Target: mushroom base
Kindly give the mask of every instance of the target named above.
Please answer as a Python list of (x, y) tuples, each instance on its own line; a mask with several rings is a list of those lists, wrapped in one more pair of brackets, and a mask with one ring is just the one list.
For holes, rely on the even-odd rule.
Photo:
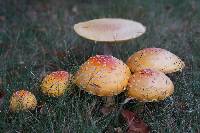
[(110, 107), (115, 105), (115, 98), (112, 96), (108, 96), (104, 98), (104, 106), (106, 107)]

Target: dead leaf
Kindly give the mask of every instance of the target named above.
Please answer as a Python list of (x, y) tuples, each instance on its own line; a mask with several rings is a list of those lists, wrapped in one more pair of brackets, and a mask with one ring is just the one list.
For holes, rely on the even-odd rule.
[(122, 110), (122, 112), (121, 113), (128, 125), (128, 128), (127, 133), (149, 133), (150, 131), (150, 130), (149, 126), (145, 123), (144, 122), (144, 121), (139, 118), (135, 112), (132, 112), (128, 110)]

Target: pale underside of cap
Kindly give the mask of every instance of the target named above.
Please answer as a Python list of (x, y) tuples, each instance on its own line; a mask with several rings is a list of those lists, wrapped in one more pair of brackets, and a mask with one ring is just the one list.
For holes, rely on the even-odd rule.
[(145, 33), (146, 29), (141, 23), (135, 21), (123, 19), (113, 18), (104, 18), (100, 19), (96, 19), (84, 22), (80, 22), (80, 23), (74, 25), (74, 28), (75, 32), (84, 38), (95, 41), (100, 42), (113, 42), (124, 41), (136, 38), (140, 36), (144, 33)]

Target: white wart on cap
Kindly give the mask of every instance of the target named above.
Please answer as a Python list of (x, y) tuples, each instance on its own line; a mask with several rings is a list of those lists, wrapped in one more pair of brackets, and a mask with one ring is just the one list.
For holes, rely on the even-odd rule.
[(185, 64), (184, 63), (179, 57), (172, 53), (164, 49), (158, 48), (146, 48), (144, 49), (139, 51), (135, 53), (131, 56), (129, 57), (127, 61), (127, 65), (128, 65), (132, 72), (135, 72), (140, 70), (149, 68), (153, 69), (158, 70), (165, 73), (170, 73), (178, 71), (180, 71), (184, 68)]
[(85, 38), (91, 40), (102, 42), (111, 42), (124, 41), (139, 37), (140, 36), (144, 33), (145, 33), (146, 29), (141, 23), (135, 21), (123, 19), (115, 18), (104, 18), (100, 19), (96, 19), (84, 22), (80, 22), (80, 23), (74, 25), (74, 29), (76, 33)]
[(116, 95), (120, 93), (125, 90), (126, 85), (127, 87), (128, 80), (131, 74), (130, 70), (127, 65), (120, 60), (112, 56), (104, 55), (97, 55), (92, 57), (91, 57), (82, 65), (77, 73), (76, 72), (75, 79), (75, 83), (86, 91), (94, 95), (101, 96), (111, 96)]
[(128, 97), (144, 102), (148, 102), (162, 100), (173, 94), (174, 90), (174, 86), (171, 80), (163, 73), (159, 71), (150, 69), (144, 69), (135, 73), (130, 77), (128, 85), (127, 90)]

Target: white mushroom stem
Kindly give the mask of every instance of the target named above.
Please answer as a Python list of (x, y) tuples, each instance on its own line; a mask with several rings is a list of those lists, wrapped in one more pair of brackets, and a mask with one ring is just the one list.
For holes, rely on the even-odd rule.
[(115, 100), (113, 96), (107, 96), (107, 98), (106, 96), (104, 100), (105, 102), (105, 107), (110, 107), (114, 105), (115, 104)]
[(113, 49), (112, 45), (106, 44), (105, 43), (103, 47), (104, 55), (112, 55), (112, 49)]
[[(107, 96), (107, 98), (106, 96), (104, 100), (105, 102), (105, 106), (108, 107), (113, 106), (115, 104), (115, 100), (113, 96)], [(112, 49), (113, 49), (112, 45), (106, 44), (105, 43), (103, 47), (104, 55), (112, 55)]]

